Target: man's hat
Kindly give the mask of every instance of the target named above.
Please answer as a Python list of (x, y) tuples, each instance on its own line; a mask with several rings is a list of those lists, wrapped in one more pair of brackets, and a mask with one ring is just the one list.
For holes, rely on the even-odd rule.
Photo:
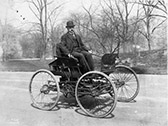
[(68, 21), (67, 24), (66, 28), (70, 27), (74, 27), (75, 26), (73, 22), (74, 21)]

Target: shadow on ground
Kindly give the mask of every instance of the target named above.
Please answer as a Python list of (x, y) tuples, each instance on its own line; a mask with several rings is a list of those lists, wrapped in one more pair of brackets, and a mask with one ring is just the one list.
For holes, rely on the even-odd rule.
[[(87, 114), (81, 109), (77, 103), (76, 99), (74, 99), (76, 98), (71, 96), (67, 98), (65, 97), (63, 96), (65, 95), (61, 95), (59, 99), (58, 104), (51, 110), (48, 111), (59, 111), (61, 109), (72, 109), (77, 113), (84, 116), (93, 118), (97, 118), (96, 117), (92, 117)], [(114, 116), (111, 112), (108, 116), (104, 117), (101, 118), (106, 119), (113, 118)], [(40, 111), (40, 109), (34, 105), (33, 104), (32, 102), (31, 106), (36, 109), (39, 109)], [(85, 104), (85, 105), (90, 106), (89, 102), (91, 101), (87, 101)], [(45, 110), (41, 110), (42, 111), (47, 111)]]

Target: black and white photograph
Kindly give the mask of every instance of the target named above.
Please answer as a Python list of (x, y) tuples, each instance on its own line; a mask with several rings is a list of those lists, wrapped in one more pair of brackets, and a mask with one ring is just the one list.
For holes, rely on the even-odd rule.
[(0, 126), (168, 126), (168, 94), (167, 43), (167, 25), (168, 11), (167, 13), (168, 0), (0, 0)]

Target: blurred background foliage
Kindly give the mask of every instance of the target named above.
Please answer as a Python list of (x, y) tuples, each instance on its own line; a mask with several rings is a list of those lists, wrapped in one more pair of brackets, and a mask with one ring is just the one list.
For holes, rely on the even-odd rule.
[[(97, 55), (101, 56), (107, 53), (112, 53), (119, 44), (119, 52), (120, 56), (123, 60), (128, 59), (132, 66), (144, 66), (163, 67), (167, 68), (167, 10), (166, 5), (164, 0), (148, 0), (144, 1), (140, 0), (132, 0), (131, 2), (126, 0), (100, 0), (98, 6), (90, 5), (90, 7), (86, 8), (82, 6), (84, 12), (78, 12), (72, 13), (60, 22), (58, 23), (57, 17), (61, 16), (61, 11), (64, 4), (61, 4), (53, 7), (51, 3), (57, 1), (45, 0), (40, 0), (42, 4), (41, 6), (33, 0), (26, 0), (30, 5), (31, 12), (38, 18), (37, 22), (31, 24), (31, 28), (27, 30), (23, 29), (19, 29), (6, 22), (5, 24), (0, 23), (0, 52), (2, 53), (1, 57), (2, 61), (6, 61), (10, 59), (37, 58), (44, 59), (48, 58), (52, 58), (55, 51), (55, 45), (60, 42), (60, 36), (66, 32), (65, 25), (68, 20), (73, 20), (75, 23), (75, 28), (76, 32), (80, 35), (84, 43)], [(98, 57), (94, 57), (96, 62), (99, 58)], [(39, 9), (40, 11), (36, 11)]]

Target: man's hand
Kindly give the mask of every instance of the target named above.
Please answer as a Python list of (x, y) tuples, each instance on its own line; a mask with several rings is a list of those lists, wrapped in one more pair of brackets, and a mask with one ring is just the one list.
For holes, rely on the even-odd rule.
[(87, 51), (92, 54), (94, 52), (91, 50)]
[(75, 59), (77, 61), (79, 60), (73, 56), (74, 55), (68, 54), (68, 57), (71, 58)]
[(71, 57), (71, 54), (68, 54), (68, 57)]
[(71, 57), (69, 58), (74, 57), (70, 54), (68, 54), (68, 57)]
[(71, 58), (75, 58), (73, 55), (69, 54), (68, 53), (68, 57)]

